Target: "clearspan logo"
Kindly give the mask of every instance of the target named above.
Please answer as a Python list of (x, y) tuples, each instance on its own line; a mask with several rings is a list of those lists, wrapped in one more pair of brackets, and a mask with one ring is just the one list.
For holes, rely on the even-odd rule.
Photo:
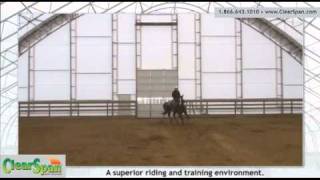
[(61, 175), (62, 173), (62, 166), (60, 160), (56, 158), (48, 158), (48, 160), (46, 163), (42, 163), (40, 159), (41, 158), (36, 158), (35, 157), (33, 161), (17, 161), (11, 158), (4, 158), (2, 164), (2, 169), (3, 173), (8, 175), (14, 173), (18, 171), (31, 171), (33, 174), (38, 175)]

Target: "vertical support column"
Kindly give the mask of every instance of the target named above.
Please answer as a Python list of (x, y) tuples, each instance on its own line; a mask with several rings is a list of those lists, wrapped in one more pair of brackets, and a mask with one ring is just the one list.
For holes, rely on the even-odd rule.
[(114, 100), (118, 100), (118, 95), (117, 97), (118, 91), (118, 14), (112, 14), (112, 99)]
[[(172, 60), (171, 58), (172, 69), (177, 70), (178, 70), (178, 25), (175, 25), (171, 26), (171, 34), (172, 48), (171, 46), (172, 52)], [(178, 19), (177, 14), (171, 14), (171, 22), (178, 24)]]
[[(72, 76), (73, 78), (72, 73), (72, 61), (73, 55), (72, 57), (73, 50), (72, 43), (73, 45), (72, 36), (72, 21), (70, 21), (68, 25), (69, 25), (69, 54), (69, 82), (70, 80), (69, 85), (69, 98), (71, 106), (70, 107), (70, 115), (71, 117), (73, 113), (72, 106), (73, 106), (72, 101)], [(49, 105), (49, 118), (50, 116), (50, 103)]]
[(75, 19), (70, 21), (69, 25), (70, 29), (70, 116), (74, 115), (73, 114), (73, 105), (74, 107), (73, 100), (74, 102), (77, 98), (77, 37), (77, 20), (75, 17)]
[[(136, 91), (135, 95), (136, 101), (136, 106), (135, 113), (137, 118), (138, 116), (138, 94), (137, 90), (138, 86), (138, 75), (137, 70), (141, 69), (142, 65), (141, 54), (141, 34), (142, 34), (141, 30), (141, 26), (135, 25), (135, 52), (136, 58), (135, 56), (136, 73)], [(135, 22), (138, 23), (142, 22), (141, 21), (141, 16), (140, 14), (136, 14), (135, 18)]]
[(29, 72), (30, 70), (29, 77), (29, 85), (30, 89), (29, 92), (29, 96), (28, 100), (31, 101), (35, 100), (35, 47), (31, 47), (33, 48), (30, 48), (29, 52), (28, 56), (29, 54)]
[[(201, 14), (197, 13), (196, 12), (194, 21), (195, 23), (195, 99), (198, 100), (202, 100), (202, 67), (201, 60)], [(200, 114), (203, 113), (202, 105), (201, 103)]]
[(33, 107), (30, 106), (30, 102), (35, 100), (35, 47), (33, 47), (29, 49), (28, 54), (28, 88), (28, 117), (30, 116), (30, 112)]
[[(141, 68), (141, 64), (140, 62), (141, 56), (140, 52), (138, 48), (140, 48), (141, 37), (140, 30), (141, 32), (140, 26), (135, 25), (135, 56), (136, 74), (136, 106), (135, 112), (136, 114), (136, 119), (138, 116), (138, 84), (138, 73), (137, 71), (139, 64)], [(140, 15), (138, 14), (136, 14), (135, 19), (136, 23), (141, 21), (140, 19)]]
[(27, 113), (28, 118), (30, 115), (30, 108), (31, 92), (31, 59), (30, 61), (31, 57), (31, 49), (29, 49), (28, 52), (28, 84), (27, 89), (28, 87), (28, 91), (27, 94), (28, 92), (27, 98), (28, 100)]
[[(30, 50), (30, 58), (29, 56), (30, 62), (30, 97), (29, 101), (34, 101), (35, 99), (36, 92), (35, 91), (36, 74), (35, 72), (36, 64), (35, 55), (36, 51), (35, 49), (37, 48), (33, 47)], [(34, 105), (33, 103), (31, 108), (32, 110), (34, 109)]]
[[(137, 25), (135, 26), (136, 32), (136, 69), (138, 69), (138, 70), (142, 68), (141, 51), (141, 36), (142, 32), (141, 28), (143, 27)], [(142, 15), (138, 14), (136, 16), (136, 23), (141, 23), (141, 16)]]
[(276, 46), (275, 52), (276, 58), (276, 89), (276, 97), (279, 98), (283, 98), (283, 73), (282, 69), (283, 63), (283, 58), (282, 49), (280, 47)]
[[(148, 96), (151, 97), (152, 97), (152, 88), (150, 84), (151, 84), (152, 80), (152, 71), (147, 71), (149, 72), (148, 85), (149, 83), (148, 88)], [(151, 99), (147, 100), (150, 102), (148, 102), (149, 106), (149, 117), (151, 120), (152, 116), (152, 101)]]
[(77, 19), (75, 19), (70, 22), (70, 78), (71, 82), (70, 83), (71, 88), (70, 91), (70, 100), (73, 101), (77, 99), (77, 59)]
[(283, 53), (281, 48), (276, 45), (275, 46), (275, 52), (276, 60), (275, 58), (276, 70), (276, 98), (281, 100), (279, 105), (281, 110), (282, 115), (284, 113), (283, 102), (283, 68)]
[[(235, 19), (235, 53), (236, 57), (235, 62), (236, 71), (235, 75), (236, 83), (236, 99), (242, 99), (243, 97), (243, 64), (242, 45), (243, 47), (242, 40), (242, 24), (240, 20)], [(238, 101), (236, 102), (241, 102), (240, 111), (240, 112), (238, 113), (243, 114), (243, 103), (242, 101)]]
[[(171, 21), (172, 23), (176, 23), (176, 25), (171, 26), (171, 30), (172, 46), (172, 69), (178, 71), (179, 63), (178, 59), (179, 55), (179, 50), (178, 45), (179, 47), (178, 41), (179, 43), (178, 36), (178, 16), (175, 12), (174, 14), (171, 14)], [(179, 87), (179, 74), (177, 71), (177, 87)], [(165, 82), (163, 86), (165, 86), (166, 83)], [(163, 77), (162, 77), (164, 79), (168, 79)], [(162, 97), (163, 98), (164, 98), (163, 94)], [(165, 87), (164, 87), (165, 89), (167, 88)]]

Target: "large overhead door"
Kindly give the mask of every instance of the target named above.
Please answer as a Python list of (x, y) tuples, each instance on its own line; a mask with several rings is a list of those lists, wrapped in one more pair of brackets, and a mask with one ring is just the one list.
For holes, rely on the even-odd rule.
[(162, 117), (162, 104), (166, 101), (171, 99), (171, 93), (174, 88), (178, 86), (178, 58), (177, 15), (164, 15), (160, 16), (150, 15), (136, 15), (136, 38), (137, 42), (136, 55), (137, 80), (136, 78), (137, 87), (137, 117), (142, 118), (147, 118)]
[(138, 101), (137, 114), (139, 118), (145, 118), (162, 117), (162, 104), (166, 101), (171, 99), (171, 93), (174, 88), (178, 86), (178, 70), (137, 70), (137, 91)]

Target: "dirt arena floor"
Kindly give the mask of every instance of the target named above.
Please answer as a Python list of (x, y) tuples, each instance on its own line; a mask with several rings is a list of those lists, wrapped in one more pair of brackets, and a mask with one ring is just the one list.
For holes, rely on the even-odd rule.
[(213, 166), (235, 165), (290, 166), (302, 166), (302, 115), (265, 115), (263, 116), (254, 116), (194, 118), (183, 126), (175, 124), (169, 124), (167, 119), (127, 119), (84, 118), (35, 118), (29, 119), (20, 117), (19, 126), (19, 153), (24, 154), (66, 154), (67, 165), (71, 166), (130, 165), (200, 165)]

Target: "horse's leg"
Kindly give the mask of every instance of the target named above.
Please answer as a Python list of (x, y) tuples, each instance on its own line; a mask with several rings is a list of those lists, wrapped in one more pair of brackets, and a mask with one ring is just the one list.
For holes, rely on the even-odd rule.
[(186, 110), (185, 108), (184, 111), (185, 112), (183, 112), (188, 119), (190, 120), (191, 119)]
[(164, 104), (163, 107), (164, 112), (162, 114), (164, 115), (168, 113), (168, 108), (166, 104)]
[(168, 112), (168, 116), (170, 123), (171, 124), (172, 124), (171, 111)]
[(184, 125), (184, 120), (182, 115), (182, 111), (180, 114), (179, 112), (179, 117), (181, 121), (182, 125)]
[(175, 114), (176, 116), (176, 111), (173, 111), (173, 116), (174, 122), (175, 120), (178, 124), (178, 120), (177, 122), (176, 118)]

